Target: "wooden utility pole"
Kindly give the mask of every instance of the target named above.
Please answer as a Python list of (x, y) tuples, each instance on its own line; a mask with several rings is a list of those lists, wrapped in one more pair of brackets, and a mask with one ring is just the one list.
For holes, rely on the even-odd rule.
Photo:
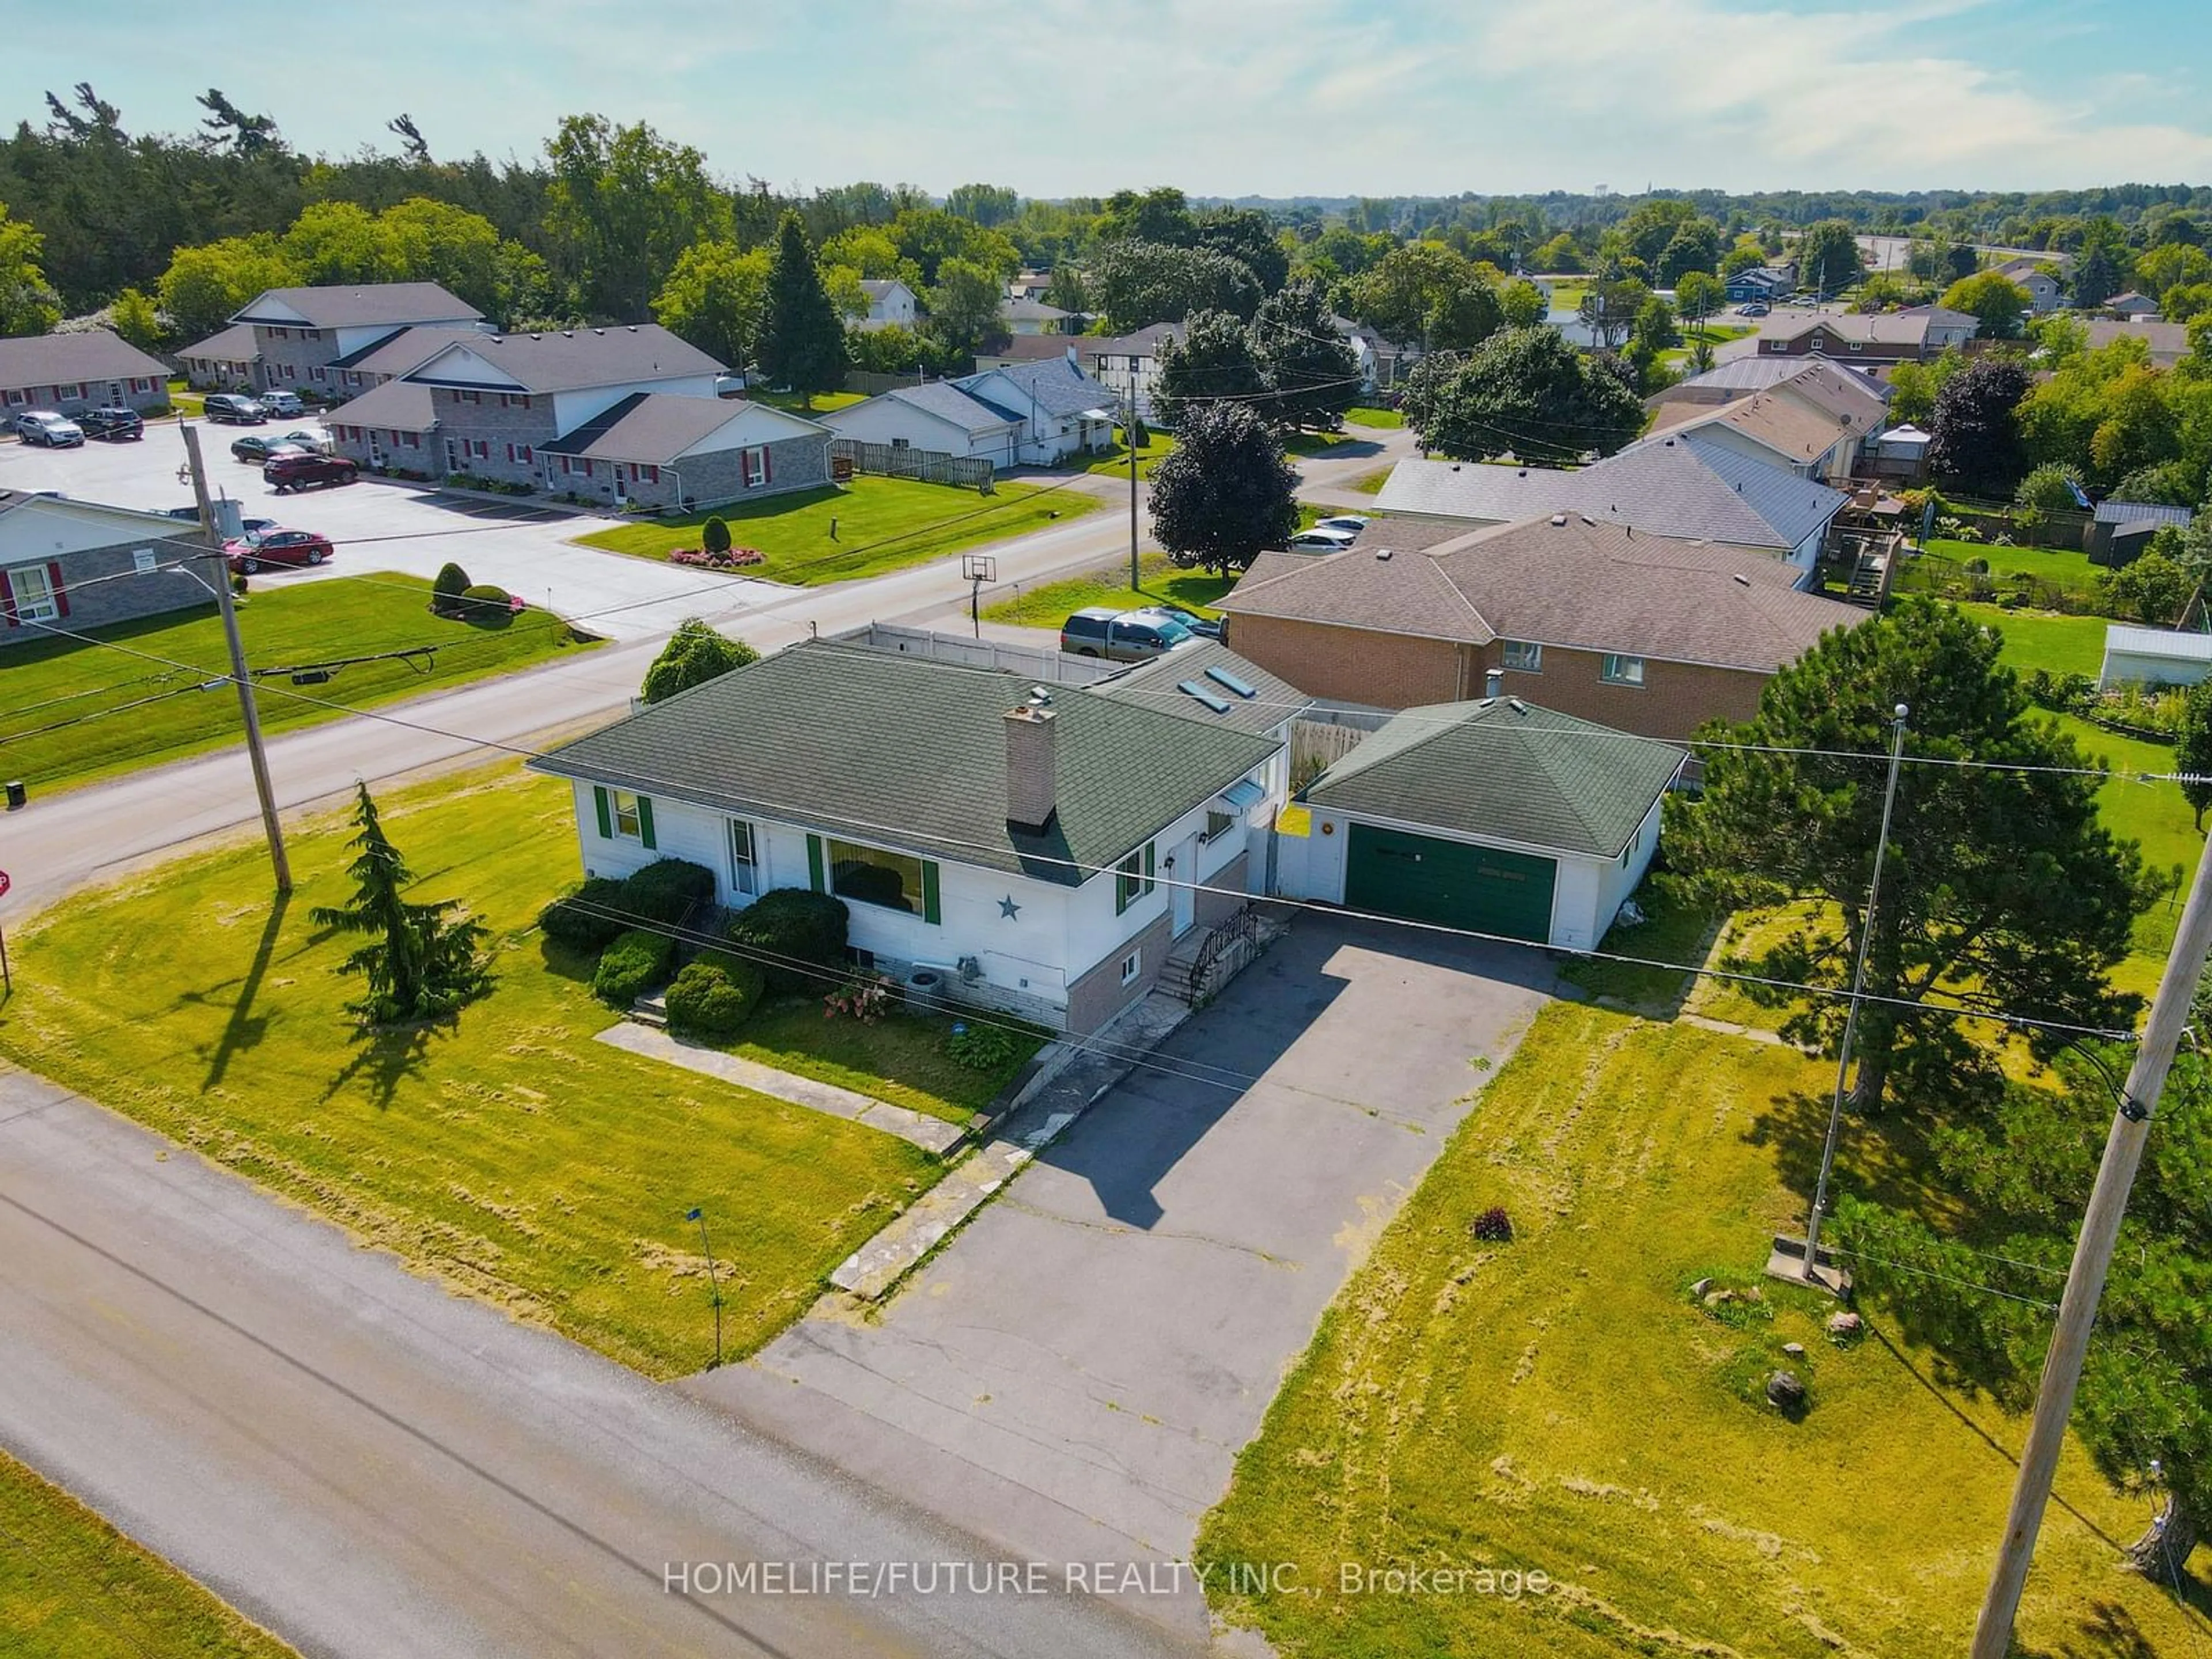
[(210, 545), (216, 567), (214, 586), (228, 648), (232, 678), (240, 700), (251, 765), (279, 896), (289, 895), (294, 887), (264, 749), (253, 689), (248, 675), (234, 604), (229, 572), (206, 482), (197, 426), (186, 423), (182, 428), (201, 528)]
[(1131, 373), (1128, 408), (1125, 428), (1125, 436), (1129, 452), (1129, 476), (1130, 584), (1133, 591), (1141, 592), (1138, 524), (1139, 519), (1138, 489), (1139, 471), (1137, 404), (1135, 372), (1133, 367)]
[(2156, 1106), (2186, 1024), (2212, 942), (2212, 842), (2208, 842), (2112, 1124), (2073, 1257), (2019, 1471), (2001, 1549), (1976, 1628), (1971, 1659), (2005, 1659), (2031, 1559), (2081, 1375), (2087, 1340)]

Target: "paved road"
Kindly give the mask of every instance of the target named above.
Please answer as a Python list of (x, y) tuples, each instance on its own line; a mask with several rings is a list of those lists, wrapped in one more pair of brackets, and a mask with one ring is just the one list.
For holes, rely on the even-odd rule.
[[(1551, 964), (1536, 952), (1416, 933), (1356, 919), (1306, 915), (1272, 951), (1099, 1103), (870, 1322), (821, 1314), (802, 1320), (747, 1364), (694, 1378), (686, 1387), (1001, 1546), (1046, 1549), (1056, 1558), (1187, 1560), (1200, 1517), (1225, 1492), (1232, 1466), (1330, 1301), (1441, 1150), (1480, 1079), (1468, 1062), (1479, 1054), (1501, 1063), (1554, 982)], [(1146, 1595), (1136, 1605), (1199, 1640), (1207, 1626), (1202, 1595), (1176, 1600)]]
[(70, 1486), (118, 1525), (312, 1656), (349, 1659), (768, 1655), (804, 1659), (921, 1656), (1152, 1659), (1179, 1650), (1156, 1628), (1086, 1595), (1018, 1594), (799, 1596), (668, 1591), (668, 1564), (984, 1561), (986, 1547), (582, 1349), (446, 1291), (147, 1133), (20, 1072), (0, 1070), (0, 1446)]

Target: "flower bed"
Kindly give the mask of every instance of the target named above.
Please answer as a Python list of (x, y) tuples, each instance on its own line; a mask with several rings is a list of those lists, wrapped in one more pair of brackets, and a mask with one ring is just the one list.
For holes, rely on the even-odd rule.
[(672, 550), (667, 556), (672, 562), (715, 568), (731, 568), (765, 562), (766, 554), (754, 548), (733, 546), (724, 551), (712, 552), (698, 548), (681, 548)]

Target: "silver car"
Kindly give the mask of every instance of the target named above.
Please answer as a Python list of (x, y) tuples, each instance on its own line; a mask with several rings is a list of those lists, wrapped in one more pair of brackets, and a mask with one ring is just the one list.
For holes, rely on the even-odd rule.
[(33, 410), (25, 412), (15, 418), (13, 427), (20, 441), (25, 444), (52, 447), (81, 447), (85, 441), (84, 431), (76, 422), (55, 411)]

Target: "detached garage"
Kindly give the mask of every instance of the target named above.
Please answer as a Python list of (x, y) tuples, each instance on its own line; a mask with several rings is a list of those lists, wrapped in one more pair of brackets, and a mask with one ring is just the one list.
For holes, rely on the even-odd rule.
[(1659, 838), (1659, 803), (1686, 759), (1675, 746), (1504, 697), (1406, 709), (1326, 770), (1279, 825), (1278, 880), (1285, 896), (1339, 902), (1352, 908), (1573, 949), (1594, 949), (1646, 870)]

